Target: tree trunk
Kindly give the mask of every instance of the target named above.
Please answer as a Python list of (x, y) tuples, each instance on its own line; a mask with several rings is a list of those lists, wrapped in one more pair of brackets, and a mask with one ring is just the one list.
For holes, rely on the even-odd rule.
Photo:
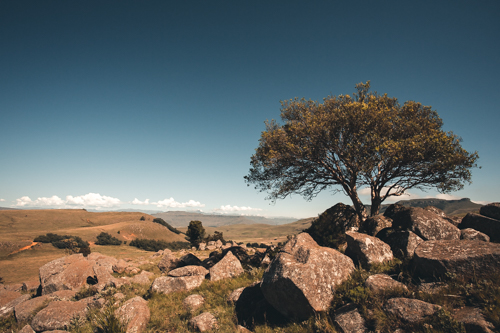
[(370, 216), (374, 216), (379, 214), (380, 209), (381, 205), (381, 200), (380, 196), (375, 194), (374, 196), (372, 193), (371, 204), (371, 209)]
[(359, 198), (356, 191), (352, 191), (349, 195), (353, 203), (354, 209), (355, 209), (357, 214), (360, 219), (360, 223), (364, 221), (367, 217), (368, 216), (367, 211), (365, 207)]

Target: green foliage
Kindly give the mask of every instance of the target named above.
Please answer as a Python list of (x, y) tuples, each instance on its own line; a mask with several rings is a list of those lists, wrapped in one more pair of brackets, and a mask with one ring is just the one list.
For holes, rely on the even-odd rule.
[(180, 234), (181, 232), (162, 219), (160, 218), (156, 218), (152, 220), (154, 221), (153, 222), (160, 224), (166, 227), (171, 231), (177, 234)]
[(98, 292), (97, 288), (94, 286), (87, 286), (82, 288), (74, 295), (76, 296), (73, 297), (75, 301), (76, 301), (96, 295)]
[(189, 249), (191, 244), (187, 242), (167, 242), (162, 240), (146, 239), (138, 239), (133, 240), (128, 244), (130, 245), (147, 251), (151, 251), (155, 252), (161, 250), (168, 249), (172, 250)]
[(101, 311), (95, 311), (91, 313), (90, 319), (92, 323), (95, 328), (96, 333), (126, 333), (126, 326), (122, 324), (114, 314), (114, 307), (108, 306)]
[(140, 221), (145, 221), (146, 220), (144, 216), (141, 216)]
[[(46, 235), (42, 235), (38, 236), (34, 239), (35, 242), (50, 243), (55, 247), (62, 249), (66, 249), (71, 252), (75, 253), (79, 252), (82, 248), (89, 248), (89, 242), (83, 241), (80, 237), (76, 236), (64, 235), (59, 235), (51, 233), (47, 233)], [(83, 253), (90, 253), (90, 249), (88, 250), (83, 250), (82, 254)]]
[(247, 243), (246, 245), (247, 247), (260, 248), (268, 248), (268, 245), (264, 244), (265, 243), (260, 243), (260, 244), (255, 242), (253, 243)]
[(350, 197), (360, 218), (364, 219), (366, 211), (357, 194), (358, 189), (368, 186), (371, 190), (371, 215), (377, 215), (382, 202), (390, 196), (399, 195), (412, 188), (419, 189), (436, 188), (443, 193), (461, 189), (465, 183), (471, 181), (471, 168), (477, 167), (478, 152), (470, 153), (461, 147), (461, 139), (451, 132), (442, 131), (443, 122), (435, 110), (418, 102), (408, 101), (401, 106), (397, 99), (369, 91), (370, 81), (356, 85), (357, 92), (352, 95), (327, 96), (322, 103), (298, 98), (282, 102), (281, 117), (283, 124), (274, 121), (266, 122), (266, 129), (262, 132), (259, 145), (251, 159), (251, 168), (245, 179), (248, 184), (254, 184), (255, 188), (268, 193), (271, 200), (282, 199), (292, 194), (300, 194), (309, 201), (325, 189), (332, 189), (336, 192), (343, 192)]
[(223, 237), (223, 232), (214, 231), (214, 233), (213, 235), (209, 235), (205, 238), (202, 240), (205, 242), (213, 241), (217, 241), (220, 240), (225, 246), (226, 242)]
[(121, 245), (122, 242), (118, 239), (107, 233), (103, 232), (101, 232), (97, 237), (96, 245)]
[(197, 247), (203, 240), (205, 237), (205, 230), (203, 226), (201, 221), (192, 221), (190, 222), (187, 230), (186, 235), (189, 239), (192, 245)]

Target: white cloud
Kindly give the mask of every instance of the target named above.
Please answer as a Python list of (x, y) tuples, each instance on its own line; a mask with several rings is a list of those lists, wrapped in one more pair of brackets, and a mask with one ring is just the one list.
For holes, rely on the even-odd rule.
[(234, 212), (249, 212), (262, 211), (262, 209), (243, 206), (242, 207), (236, 206), (226, 205), (224, 205), (219, 208), (214, 209), (214, 211), (225, 213)]
[(438, 194), (435, 196), (437, 199), (450, 200), (458, 200), (463, 199), (460, 197), (448, 194)]
[(49, 198), (45, 197), (40, 197), (33, 201), (29, 196), (24, 196), (16, 200), (16, 206), (23, 207), (29, 206), (34, 207), (46, 207), (69, 208), (76, 206), (87, 207), (94, 207), (98, 208), (119, 206), (121, 203), (119, 199), (101, 195), (96, 193), (87, 193), (89, 194), (74, 197), (69, 194), (64, 200), (55, 195)]
[(200, 202), (192, 200), (190, 200), (187, 202), (181, 203), (176, 201), (171, 196), (171, 198), (158, 201), (159, 202), (155, 202), (151, 203), (158, 206), (156, 207), (165, 207), (176, 208), (197, 207), (205, 207), (205, 204), (201, 204)]
[(478, 201), (472, 200), (470, 201), (476, 204), (485, 205), (486, 205), (492, 202), (488, 201)]
[(84, 195), (74, 197), (69, 194), (66, 198), (66, 203), (69, 205), (83, 206), (102, 207), (109, 207), (118, 206), (122, 203), (119, 199), (107, 196), (102, 196), (98, 193), (89, 193)]
[(144, 200), (146, 201), (141, 201), (136, 198), (132, 201), (133, 206), (134, 205), (147, 205), (151, 204), (149, 203), (149, 199)]
[(3, 199), (0, 199), (0, 202), (5, 202), (7, 200)]
[[(404, 194), (397, 196), (391, 196), (386, 199), (385, 202), (395, 202), (401, 200), (407, 200), (420, 198), (420, 196), (416, 194), (408, 192), (405, 192)], [(371, 195), (371, 191), (370, 187), (365, 187), (358, 191), (358, 195), (362, 196), (366, 196), (370, 197)], [(383, 196), (386, 194), (390, 187), (384, 187), (381, 191), (381, 196)], [(391, 193), (393, 193), (397, 190), (393, 189)]]
[(51, 198), (44, 197), (40, 197), (33, 201), (28, 196), (24, 196), (18, 199), (16, 199), (16, 206), (22, 206), (20, 207), (29, 206), (60, 206), (64, 205), (65, 202), (60, 198), (59, 197), (54, 195), (55, 196), (49, 197)]

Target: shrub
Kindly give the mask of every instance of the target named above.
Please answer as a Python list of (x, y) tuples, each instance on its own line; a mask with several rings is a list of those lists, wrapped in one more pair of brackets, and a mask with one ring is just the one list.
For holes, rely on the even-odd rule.
[(97, 237), (96, 245), (121, 245), (122, 242), (118, 239), (105, 232), (101, 232)]
[(207, 243), (210, 241), (215, 241), (220, 240), (225, 246), (226, 242), (223, 237), (223, 232), (214, 231), (214, 234), (212, 235), (208, 235), (203, 241)]
[(148, 251), (156, 252), (160, 250), (169, 249), (171, 250), (188, 249), (190, 248), (190, 243), (186, 242), (167, 242), (162, 240), (146, 239), (141, 239), (137, 238), (139, 239), (132, 240), (129, 245)]
[(188, 229), (186, 233), (186, 235), (193, 246), (197, 247), (205, 238), (205, 230), (203, 226), (201, 221), (191, 221), (189, 224)]
[(145, 221), (146, 220), (144, 216), (141, 216), (140, 221)]
[(166, 227), (171, 231), (177, 234), (180, 234), (181, 232), (162, 219), (160, 218), (156, 218), (152, 220), (154, 221), (153, 222), (160, 224)]

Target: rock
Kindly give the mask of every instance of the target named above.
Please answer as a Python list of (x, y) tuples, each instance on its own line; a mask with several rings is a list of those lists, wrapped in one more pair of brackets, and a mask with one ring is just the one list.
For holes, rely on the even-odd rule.
[(426, 317), (431, 316), (442, 307), (415, 299), (401, 298), (393, 298), (386, 301), (384, 307), (384, 311), (390, 313), (394, 315), (401, 320), (408, 323), (417, 323), (423, 321)]
[(144, 331), (150, 319), (150, 311), (148, 306), (148, 302), (141, 297), (137, 296), (127, 301), (119, 308), (115, 311), (115, 315), (123, 325), (126, 325), (126, 333), (139, 333)]
[(14, 309), (15, 317), (18, 322), (26, 322), (30, 321), (36, 310), (42, 307), (47, 305), (53, 299), (51, 295), (45, 295), (33, 298), (25, 301), (16, 305)]
[(465, 240), (459, 241), (443, 241), (430, 241), (424, 242), (417, 247), (413, 261), (416, 274), (421, 278), (428, 279), (440, 278), (445, 277), (446, 273), (451, 273), (465, 279), (469, 279), (474, 277), (479, 278), (493, 274), (496, 272), (500, 273), (500, 244)]
[(497, 203), (491, 203), (487, 205), (481, 207), (479, 211), (480, 215), (482, 215), (493, 219), (500, 220), (500, 202), (495, 202)]
[(36, 314), (31, 323), (32, 328), (36, 331), (64, 330), (69, 328), (72, 320), (77, 317), (81, 318), (85, 318), (87, 311), (87, 301), (82, 300), (77, 302), (65, 301), (54, 301)]
[(227, 303), (231, 304), (235, 304), (238, 300), (241, 294), (245, 288), (246, 287), (240, 287), (242, 288), (238, 288), (231, 292), (227, 299)]
[(88, 284), (93, 285), (97, 285), (99, 290), (103, 288), (115, 279), (112, 275), (113, 267), (118, 261), (114, 258), (110, 257), (94, 252), (85, 257), (81, 254), (76, 254), (60, 258), (52, 261), (46, 264), (39, 269), (40, 281), (43, 295), (51, 293), (60, 290), (77, 290)]
[(38, 288), (40, 286), (40, 282), (37, 278), (37, 280), (33, 280), (24, 282), (22, 287), (22, 291), (29, 292), (35, 292)]
[(360, 233), (348, 231), (346, 232), (347, 246), (345, 254), (351, 258), (355, 264), (359, 263), (362, 267), (369, 268), (371, 265), (393, 260), (393, 255), (390, 246), (375, 237)]
[(424, 240), (411, 231), (397, 230), (391, 229), (392, 232), (388, 232), (382, 233), (377, 234), (377, 238), (381, 239), (385, 243), (389, 245), (394, 256), (401, 259), (413, 257), (415, 249), (417, 248), (420, 243), (424, 242)]
[(196, 311), (198, 309), (203, 305), (205, 301), (203, 297), (203, 296), (196, 294), (195, 295), (191, 295), (187, 297), (183, 300), (183, 306), (187, 311), (192, 312)]
[(17, 333), (35, 333), (35, 332), (30, 325), (26, 325)]
[(461, 220), (461, 218), (455, 217), (450, 217), (445, 214), (444, 211), (433, 206), (428, 206), (424, 208), (426, 210), (432, 212), (437, 215), (446, 220), (452, 224), (457, 227)]
[(207, 312), (205, 312), (193, 318), (189, 321), (189, 326), (201, 332), (217, 328), (217, 321), (215, 317), (211, 314)]
[(177, 277), (163, 276), (155, 279), (150, 289), (154, 292), (160, 293), (167, 294), (180, 291), (191, 290), (201, 285), (205, 279), (205, 276), (196, 275), (194, 276)]
[(30, 299), (32, 295), (26, 294), (22, 295), (20, 295), (20, 296), (0, 306), (0, 318), (4, 318), (10, 316), (13, 312), (14, 314), (14, 309), (17, 305)]
[(470, 228), (466, 228), (466, 229), (461, 230), (461, 239), (466, 240), (473, 240), (489, 242), (491, 238), (487, 235), (474, 229)]
[(125, 260), (121, 259), (119, 259), (116, 264), (112, 266), (112, 270), (115, 272), (120, 274), (125, 272), (125, 270), (129, 265)]
[(243, 326), (239, 325), (237, 325), (236, 332), (241, 333), (252, 333), (252, 332)]
[(130, 275), (134, 275), (138, 274), (141, 270), (137, 267), (131, 266), (129, 266), (125, 268), (125, 273)]
[(261, 286), (263, 294), (268, 302), (281, 313), (288, 317), (304, 319), (316, 312), (325, 311), (329, 306), (333, 298), (335, 287), (350, 277), (355, 268), (351, 259), (332, 248), (320, 247), (308, 233), (301, 233), (290, 240), (282, 249), (264, 273)]
[(173, 270), (168, 273), (168, 276), (174, 277), (195, 276), (201, 276), (204, 278), (209, 272), (208, 270), (201, 266), (183, 266), (185, 267), (178, 268)]
[(255, 283), (250, 286), (244, 288), (235, 303), (235, 312), (239, 324), (248, 328), (253, 329), (256, 324), (267, 324), (274, 325), (286, 321), (282, 314), (277, 311), (273, 306), (271, 306), (262, 293), (261, 285), (259, 283)]
[(379, 231), (385, 228), (392, 227), (392, 219), (387, 217), (383, 215), (377, 215), (375, 216), (369, 217), (364, 221), (362, 223), (359, 229), (359, 232), (367, 234), (371, 236), (375, 236)]
[(180, 261), (178, 267), (189, 266), (201, 266), (202, 264), (201, 260), (197, 257), (194, 255), (190, 253), (188, 253), (180, 258)]
[(132, 283), (145, 284), (151, 284), (151, 277), (155, 274), (147, 271), (143, 271), (139, 274), (134, 276), (128, 280)]
[(385, 211), (383, 215), (386, 217), (393, 219), (396, 214), (401, 211), (407, 210), (409, 208), (400, 204), (394, 203), (396, 204), (391, 204)]
[(206, 243), (200, 243), (198, 246), (198, 250), (200, 251), (204, 251), (206, 247)]
[(240, 262), (230, 251), (224, 256), (225, 257), (212, 267), (209, 269), (210, 275), (210, 280), (213, 281), (218, 281), (218, 280), (230, 278), (241, 275), (244, 271)]
[(335, 311), (335, 318), (334, 322), (339, 332), (346, 333), (361, 333), (368, 332), (364, 319), (362, 318), (354, 304), (348, 304), (343, 306)]
[(434, 213), (418, 207), (411, 207), (400, 211), (393, 216), (393, 227), (411, 231), (418, 235), (420, 237), (425, 240), (451, 240), (460, 239), (460, 230), (446, 220)]
[(54, 300), (63, 301), (69, 301), (75, 297), (77, 292), (73, 290), (62, 290), (50, 294), (50, 297), (54, 299)]
[(216, 241), (215, 244), (216, 248), (218, 249), (222, 248), (223, 245), (221, 240), (220, 239)]
[(402, 291), (408, 291), (408, 288), (404, 284), (393, 279), (389, 276), (385, 274), (376, 274), (368, 277), (365, 282), (365, 286), (373, 292), (378, 293), (383, 293), (391, 290), (398, 289)]
[(477, 214), (472, 213), (468, 213), (463, 219), (459, 227), (461, 229), (471, 228), (481, 232), (489, 236), (491, 242), (500, 243), (500, 220), (495, 219)]
[(19, 292), (23, 290), (23, 284), (21, 283), (16, 283), (14, 284), (4, 285), (4, 289), (10, 291)]
[(252, 265), (251, 259), (252, 259), (244, 248), (240, 246), (234, 246), (229, 248), (225, 249), (220, 253), (215, 251), (210, 253), (210, 257), (204, 260), (202, 264), (205, 268), (209, 269), (212, 267), (226, 256), (229, 251), (239, 260), (241, 264)]
[(167, 272), (179, 266), (180, 260), (171, 254), (169, 253), (163, 256), (158, 265), (158, 268), (163, 272)]
[(454, 311), (453, 318), (464, 325), (466, 332), (489, 333), (493, 333), (495, 329), (494, 325), (491, 323), (486, 321), (481, 312), (480, 309), (468, 307), (465, 307)]
[(437, 294), (442, 292), (447, 286), (447, 284), (443, 282), (429, 282), (427, 283), (423, 282), (425, 283), (420, 283), (417, 288), (418, 292), (430, 294)]

